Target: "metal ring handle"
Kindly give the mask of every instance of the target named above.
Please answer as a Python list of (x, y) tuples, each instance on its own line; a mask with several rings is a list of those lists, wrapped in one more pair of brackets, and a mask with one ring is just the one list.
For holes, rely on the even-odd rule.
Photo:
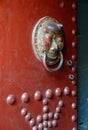
[(55, 68), (49, 68), (49, 67), (46, 62), (46, 60), (47, 56), (45, 51), (44, 50), (43, 63), (43, 64), (47, 71), (48, 69), (49, 72), (53, 72), (57, 71), (62, 67), (64, 59), (63, 60), (63, 55), (61, 51), (60, 52), (60, 58), (61, 56), (60, 62), (59, 62), (57, 67)]

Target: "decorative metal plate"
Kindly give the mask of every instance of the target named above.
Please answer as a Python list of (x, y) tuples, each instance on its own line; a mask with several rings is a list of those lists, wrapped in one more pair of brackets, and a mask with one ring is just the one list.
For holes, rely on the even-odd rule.
[[(77, 105), (76, 100), (76, 39), (76, 21), (77, 5), (76, 0), (49, 0), (51, 1), (43, 0), (15, 0), (11, 1), (5, 0), (7, 1), (0, 1), (0, 130), (61, 130), (77, 130), (77, 113), (76, 109)], [(51, 49), (51, 45), (56, 42), (53, 39), (49, 41), (50, 45), (49, 48), (43, 47), (44, 50), (40, 49), (42, 40), (39, 44), (39, 36), (41, 40), (43, 36), (47, 36), (45, 31), (43, 32), (42, 28), (56, 27), (57, 24), (61, 25), (62, 23), (63, 27), (62, 40), (58, 47), (58, 57), (56, 52), (51, 55), (51, 51), (48, 50)], [(61, 60), (61, 53), (63, 56), (63, 63), (61, 67), (58, 71), (51, 71), (51, 70), (58, 66)], [(61, 31), (56, 28), (52, 36), (59, 37), (55, 31)], [(53, 23), (53, 26), (50, 26), (49, 23)], [(51, 36), (52, 31), (49, 32)], [(60, 43), (60, 39), (58, 41), (57, 43)], [(45, 59), (46, 64), (43, 63)], [(46, 39), (44, 43), (48, 41)], [(41, 53), (44, 51), (45, 54)], [(53, 64), (50, 63), (51, 60)], [(50, 71), (47, 71), (49, 68)], [(46, 69), (44, 69), (48, 67), (46, 71)], [(55, 60), (52, 59), (55, 58)]]
[[(41, 61), (42, 61), (45, 67), (48, 71), (53, 71), (51, 72), (57, 71), (62, 67), (63, 63), (63, 56), (62, 52), (64, 45), (64, 36), (63, 25), (59, 22), (53, 18), (52, 18), (48, 16), (41, 18), (36, 24), (33, 31), (32, 41), (34, 52), (37, 58)], [(55, 69), (51, 69), (47, 66), (52, 66), (56, 64), (58, 63), (58, 65)]]

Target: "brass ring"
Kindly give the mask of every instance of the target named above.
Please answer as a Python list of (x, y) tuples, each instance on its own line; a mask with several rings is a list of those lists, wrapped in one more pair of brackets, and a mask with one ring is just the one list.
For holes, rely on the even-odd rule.
[(59, 62), (57, 67), (55, 68), (51, 68), (47, 65), (46, 60), (47, 56), (46, 51), (44, 51), (43, 60), (43, 64), (47, 71), (48, 69), (49, 72), (53, 72), (57, 71), (62, 67), (64, 59), (63, 60), (63, 55), (61, 51), (60, 52), (60, 62)]

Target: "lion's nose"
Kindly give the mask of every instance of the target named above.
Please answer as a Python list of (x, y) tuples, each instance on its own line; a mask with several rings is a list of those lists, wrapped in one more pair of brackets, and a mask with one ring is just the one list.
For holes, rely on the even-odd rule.
[(59, 48), (56, 42), (54, 41), (50, 48), (51, 51), (58, 52), (59, 50)]

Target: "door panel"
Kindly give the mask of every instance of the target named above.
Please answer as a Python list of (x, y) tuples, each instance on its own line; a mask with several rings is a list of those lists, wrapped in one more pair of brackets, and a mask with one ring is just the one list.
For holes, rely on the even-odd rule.
[[(66, 0), (62, 1), (58, 0), (53, 0), (49, 1), (45, 0), (40, 1), (40, 0), (11, 0), (1, 0), (0, 3), (0, 118), (1, 116), (0, 123), (0, 130), (29, 130), (34, 129), (32, 130), (42, 129), (46, 130), (51, 129), (56, 130), (60, 129), (61, 130), (76, 130), (76, 121), (77, 117), (76, 108), (76, 15), (77, 5), (76, 0), (72, 0), (68, 1)], [(47, 71), (43, 65), (43, 63), (38, 60), (34, 54), (32, 36), (34, 27), (39, 19), (46, 17), (47, 16), (53, 18), (63, 24), (64, 36), (64, 49), (62, 50), (64, 59), (64, 62), (62, 66), (59, 70), (55, 72), (51, 72)]]

